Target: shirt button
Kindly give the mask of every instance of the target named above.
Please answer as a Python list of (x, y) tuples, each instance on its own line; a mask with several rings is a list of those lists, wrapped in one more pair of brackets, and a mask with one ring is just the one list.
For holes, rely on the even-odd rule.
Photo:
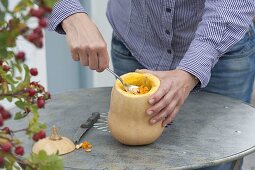
[(171, 12), (171, 8), (166, 8), (166, 12), (170, 13)]
[(170, 33), (170, 31), (169, 30), (165, 30), (165, 33), (169, 35)]
[(170, 55), (172, 52), (169, 48), (167, 51)]

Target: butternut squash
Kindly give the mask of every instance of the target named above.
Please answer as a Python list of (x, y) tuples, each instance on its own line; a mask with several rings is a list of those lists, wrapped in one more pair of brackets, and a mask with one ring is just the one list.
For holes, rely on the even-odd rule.
[(127, 145), (144, 145), (149, 144), (153, 142), (160, 137), (163, 131), (162, 122), (158, 122), (158, 123), (152, 126), (149, 122), (150, 116), (146, 114), (146, 111), (149, 107), (148, 99), (152, 94), (156, 92), (160, 84), (159, 79), (153, 75), (149, 74), (144, 74), (132, 72), (121, 76), (125, 83), (142, 87), (142, 92), (139, 94), (134, 94), (126, 92), (123, 87), (120, 81), (116, 80), (115, 84), (112, 89), (111, 96), (110, 107), (108, 116), (108, 120), (109, 128), (111, 132), (112, 136), (120, 142)]

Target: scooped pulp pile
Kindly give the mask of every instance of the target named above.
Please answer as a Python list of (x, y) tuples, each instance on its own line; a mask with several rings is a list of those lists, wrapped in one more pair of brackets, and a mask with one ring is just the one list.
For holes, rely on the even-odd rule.
[[(126, 78), (125, 81), (127, 84), (132, 85), (138, 86), (138, 89), (132, 90), (133, 91), (128, 91), (128, 93), (135, 95), (140, 95), (148, 93), (151, 89), (152, 86), (150, 82), (147, 77), (143, 77), (135, 76), (136, 77)], [(123, 89), (125, 88), (123, 87), (122, 87)]]

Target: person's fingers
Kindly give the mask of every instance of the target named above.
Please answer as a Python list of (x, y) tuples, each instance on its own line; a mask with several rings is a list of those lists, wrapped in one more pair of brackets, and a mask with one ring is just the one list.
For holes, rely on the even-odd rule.
[(78, 48), (74, 48), (70, 47), (71, 51), (72, 59), (75, 61), (79, 61), (80, 60), (79, 55)]
[[(151, 122), (152, 124), (165, 119), (165, 118), (169, 116), (178, 105), (180, 97), (181, 96), (176, 95), (170, 96), (173, 95), (168, 93), (160, 102), (164, 103), (158, 106), (154, 105), (156, 106), (154, 112), (155, 110), (156, 115), (151, 118)], [(161, 110), (156, 110), (159, 109)]]
[(77, 13), (68, 17), (62, 22), (62, 26), (66, 34), (68, 44), (71, 51), (73, 60), (78, 61), (80, 60), (81, 65), (85, 66), (89, 66), (90, 69), (99, 71), (103, 71), (109, 64), (109, 56), (108, 58), (106, 43), (103, 37), (97, 27), (95, 23), (91, 20), (89, 16), (83, 13)]
[(170, 81), (167, 83), (162, 83), (158, 90), (152, 95), (150, 97), (148, 102), (152, 105), (160, 101), (170, 90), (172, 86), (172, 82)]
[(163, 128), (164, 127), (168, 124), (172, 122), (176, 116), (176, 115), (179, 111), (180, 110), (180, 106), (177, 107), (176, 106), (172, 113), (168, 115), (164, 121), (162, 123)]
[(96, 49), (97, 48), (91, 47), (89, 51), (89, 67), (91, 70), (95, 70), (98, 69), (98, 63), (99, 65), (98, 58), (98, 57)]
[(159, 91), (160, 94), (158, 95), (162, 98), (158, 98), (158, 102), (154, 102), (156, 103), (150, 107), (147, 111), (147, 114), (154, 116), (154, 115), (159, 114), (161, 110), (162, 110), (171, 103), (174, 96), (174, 94), (169, 92), (167, 93), (166, 93), (163, 91)]
[(84, 66), (88, 66), (89, 64), (89, 50), (87, 46), (85, 46), (79, 49), (80, 64)]
[(109, 65), (109, 56), (108, 56), (106, 44), (104, 45), (101, 47), (100, 47), (98, 55), (98, 60), (99, 64), (98, 62), (98, 67), (97, 71), (100, 72), (101, 72), (106, 69)]

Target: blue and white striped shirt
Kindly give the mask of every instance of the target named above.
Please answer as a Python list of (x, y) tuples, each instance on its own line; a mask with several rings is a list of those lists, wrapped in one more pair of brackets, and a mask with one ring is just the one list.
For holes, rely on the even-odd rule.
[[(107, 17), (112, 26), (114, 31), (140, 63), (150, 70), (169, 70), (177, 68), (187, 71), (197, 77), (201, 83), (201, 87), (205, 87), (209, 83), (211, 69), (217, 62), (219, 57), (224, 54), (227, 50), (241, 39), (247, 30), (252, 21), (253, 16), (255, 16), (255, 0), (109, 0), (107, 10)], [(67, 17), (75, 13), (81, 12), (85, 12), (78, 0), (61, 0), (55, 6), (49, 18), (49, 29), (54, 30), (60, 33), (64, 33), (60, 23)]]

